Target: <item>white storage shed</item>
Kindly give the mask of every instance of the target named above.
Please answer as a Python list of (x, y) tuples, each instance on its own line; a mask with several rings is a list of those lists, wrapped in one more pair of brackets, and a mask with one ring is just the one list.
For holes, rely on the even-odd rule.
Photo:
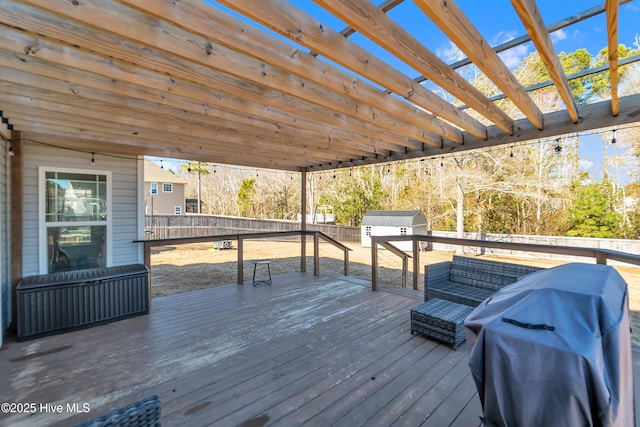
[[(377, 210), (367, 212), (363, 218), (361, 228), (361, 245), (364, 247), (371, 247), (371, 236), (411, 235), (416, 234), (427, 234), (426, 219), (425, 215), (421, 211), (415, 210)], [(404, 251), (412, 251), (412, 241), (399, 241), (390, 243)]]

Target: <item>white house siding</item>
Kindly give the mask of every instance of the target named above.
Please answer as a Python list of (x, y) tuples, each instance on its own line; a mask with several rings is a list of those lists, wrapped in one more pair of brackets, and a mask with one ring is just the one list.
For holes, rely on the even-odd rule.
[(47, 167), (104, 171), (111, 171), (112, 186), (111, 235), (111, 244), (109, 265), (114, 266), (142, 262), (140, 245), (132, 242), (139, 237), (139, 228), (143, 227), (138, 218), (138, 160), (95, 154), (95, 166), (91, 167), (91, 154), (50, 147), (39, 144), (27, 143), (24, 147), (24, 198), (23, 213), (24, 217), (23, 260), (23, 277), (40, 274), (39, 255), (39, 225), (38, 210), (39, 196), (38, 191), (39, 167)]
[[(387, 236), (400, 235), (400, 229), (403, 227), (387, 226), (371, 226), (371, 236)], [(412, 241), (392, 241), (391, 243), (399, 249), (405, 251), (413, 251), (413, 245)], [(370, 236), (367, 236), (365, 230), (365, 225), (362, 228), (362, 234), (361, 245), (364, 247), (371, 247), (371, 240)], [(407, 231), (406, 235), (410, 235), (415, 234), (412, 227), (405, 227)]]
[(11, 290), (10, 267), (11, 256), (10, 255), (10, 235), (9, 237), (10, 206), (8, 198), (9, 173), (7, 149), (8, 151), (7, 143), (2, 139), (0, 139), (0, 346), (2, 346), (2, 342), (4, 331), (9, 327), (11, 312), (11, 301), (10, 294)]

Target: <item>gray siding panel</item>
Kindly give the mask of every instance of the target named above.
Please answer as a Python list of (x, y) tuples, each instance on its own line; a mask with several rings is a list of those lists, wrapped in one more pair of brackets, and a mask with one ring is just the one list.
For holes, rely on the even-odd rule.
[(138, 224), (138, 166), (137, 159), (129, 159), (96, 154), (96, 165), (92, 168), (90, 154), (44, 146), (37, 144), (25, 144), (25, 175), (24, 224), (23, 273), (24, 277), (40, 274), (39, 263), (38, 173), (40, 166), (101, 171), (111, 171), (112, 184), (111, 253), (110, 265), (115, 266), (140, 262), (138, 244), (133, 243), (138, 237), (142, 224)]
[(0, 346), (2, 343), (2, 335), (9, 325), (11, 317), (11, 275), (10, 271), (11, 267), (10, 240), (10, 207), (8, 187), (9, 183), (9, 159), (7, 153), (8, 147), (4, 139), (0, 139)]

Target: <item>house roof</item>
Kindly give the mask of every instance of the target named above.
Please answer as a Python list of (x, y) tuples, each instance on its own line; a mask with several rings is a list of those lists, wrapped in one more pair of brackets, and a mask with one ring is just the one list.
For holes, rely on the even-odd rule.
[(162, 168), (155, 163), (149, 160), (145, 159), (144, 164), (144, 182), (172, 183), (175, 184), (186, 184), (187, 182), (185, 179), (179, 176), (168, 170)]
[[(617, 48), (605, 66), (611, 77), (610, 98), (591, 105), (577, 105), (571, 94), (569, 77), (561, 66), (549, 33), (591, 15), (606, 15), (606, 31), (592, 30), (603, 46), (618, 46), (620, 2), (611, 0), (555, 23), (544, 21), (544, 15), (555, 7), (552, 1), (512, 0), (514, 19), (523, 29), (518, 42), (531, 41), (543, 60), (561, 104), (559, 111), (546, 111), (512, 73), (497, 51), (478, 30), (477, 17), (452, 2), (388, 0), (378, 7), (368, 0), (313, 0), (324, 9), (321, 15), (308, 0), (297, 0), (295, 4), (280, 0), (159, 1), (153, 0), (9, 1), (0, 2), (0, 105), (3, 134), (18, 131), (12, 137), (90, 152), (98, 151), (128, 155), (148, 155), (296, 171), (324, 169), (451, 153), (640, 121), (640, 93), (619, 96)], [(409, 22), (390, 12), (394, 7), (415, 8), (410, 18), (433, 23), (474, 63), (515, 107), (508, 114), (456, 72), (457, 65), (440, 61), (427, 37), (420, 38), (409, 30)], [(393, 62), (364, 48), (371, 42), (395, 57)], [(501, 2), (490, 7), (511, 8)], [(504, 22), (493, 22), (497, 31)], [(449, 93), (446, 100), (437, 93)]]
[(426, 225), (426, 217), (421, 211), (415, 210), (375, 210), (369, 211), (363, 216), (362, 222), (362, 226), (381, 226), (404, 227), (412, 227)]

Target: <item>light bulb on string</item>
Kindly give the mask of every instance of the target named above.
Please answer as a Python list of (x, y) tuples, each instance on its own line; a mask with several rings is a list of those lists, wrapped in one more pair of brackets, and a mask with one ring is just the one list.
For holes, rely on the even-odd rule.
[(554, 149), (556, 153), (560, 153), (562, 151), (562, 147), (560, 143), (560, 138), (557, 138), (557, 144), (554, 148)]

